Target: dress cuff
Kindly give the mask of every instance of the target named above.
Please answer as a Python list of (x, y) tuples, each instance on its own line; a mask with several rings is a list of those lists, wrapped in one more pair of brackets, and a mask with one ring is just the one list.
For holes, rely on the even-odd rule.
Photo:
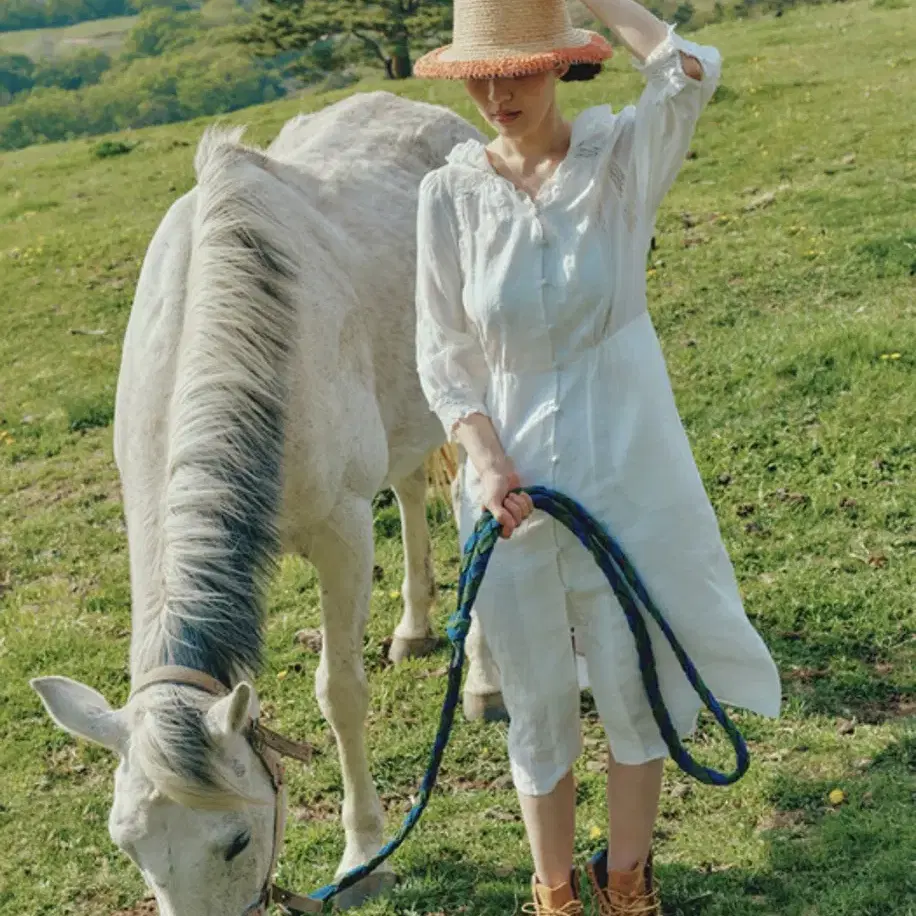
[(445, 398), (438, 401), (434, 407), (434, 412), (438, 417), (446, 433), (448, 441), (452, 443), (457, 442), (456, 434), (458, 424), (463, 420), (474, 414), (488, 415), (484, 405), (455, 399)]
[[(689, 85), (702, 86), (717, 83), (721, 65), (720, 56), (714, 48), (702, 46), (683, 38), (677, 34), (673, 26), (669, 26), (667, 36), (650, 53), (643, 63), (634, 59), (634, 65), (646, 78), (648, 82), (658, 87), (663, 98), (669, 98), (677, 94)], [(681, 57), (681, 53), (694, 57), (699, 61), (703, 74), (700, 80), (693, 79), (685, 73)]]

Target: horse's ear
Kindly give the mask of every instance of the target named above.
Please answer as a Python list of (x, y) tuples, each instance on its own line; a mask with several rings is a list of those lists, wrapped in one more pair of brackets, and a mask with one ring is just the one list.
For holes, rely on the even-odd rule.
[(120, 754), (125, 750), (128, 734), (128, 730), (121, 714), (113, 710), (103, 696), (88, 686), (65, 677), (52, 676), (32, 679), (30, 683), (41, 699), (46, 710), (55, 723), (69, 733), (105, 747)]
[(218, 736), (226, 737), (240, 732), (246, 728), (251, 720), (257, 717), (258, 703), (254, 688), (248, 682), (240, 682), (229, 695), (216, 701), (207, 713), (207, 722), (211, 731)]

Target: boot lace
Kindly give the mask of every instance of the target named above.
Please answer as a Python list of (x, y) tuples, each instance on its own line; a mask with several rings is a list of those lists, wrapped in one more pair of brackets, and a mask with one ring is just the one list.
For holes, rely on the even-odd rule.
[(660, 916), (658, 899), (655, 888), (650, 889), (636, 895), (624, 895), (611, 891), (606, 888), (600, 888), (598, 891), (602, 916)]
[(584, 911), (582, 902), (579, 900), (571, 900), (560, 908), (552, 908), (539, 902), (527, 902), (522, 905), (522, 912), (528, 916), (582, 916)]

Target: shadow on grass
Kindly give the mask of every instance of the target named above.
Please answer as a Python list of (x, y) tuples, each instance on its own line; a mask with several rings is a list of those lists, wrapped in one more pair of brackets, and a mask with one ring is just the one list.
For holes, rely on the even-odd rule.
[[(776, 811), (766, 828), (769, 850), (769, 869), (755, 889), (763, 898), (764, 912), (806, 916), (912, 916), (916, 913), (916, 870), (913, 857), (916, 850), (916, 731), (902, 728), (896, 740), (875, 756), (861, 772), (848, 773), (840, 780), (828, 782), (799, 775), (777, 777), (770, 786), (770, 799)], [(832, 806), (828, 795), (838, 789), (844, 794), (841, 802)]]
[[(916, 763), (916, 732), (901, 732), (896, 741), (870, 761), (868, 767), (835, 783), (798, 776), (779, 775), (768, 788), (773, 811), (768, 821), (757, 826), (766, 837), (768, 860), (761, 869), (731, 868), (717, 860), (716, 850), (710, 849), (710, 861), (699, 867), (664, 862), (664, 847), (660, 845), (658, 874), (664, 895), (664, 916), (916, 916), (916, 806), (914, 802)], [(495, 847), (489, 860), (486, 845), (465, 849), (456, 842), (438, 847), (416, 863), (395, 891), (391, 902), (396, 913), (437, 914), (467, 913), (476, 916), (505, 916), (519, 912), (527, 899), (530, 874), (522, 868), (494, 868), (491, 860), (500, 858), (501, 850)], [(828, 794), (839, 787), (844, 795), (842, 803), (831, 805)]]
[(916, 663), (904, 652), (892, 663), (874, 656), (867, 647), (844, 647), (844, 651), (833, 654), (813, 637), (801, 647), (773, 641), (768, 642), (780, 667), (786, 699), (799, 699), (808, 714), (854, 718), (863, 723), (876, 724), (916, 716)]

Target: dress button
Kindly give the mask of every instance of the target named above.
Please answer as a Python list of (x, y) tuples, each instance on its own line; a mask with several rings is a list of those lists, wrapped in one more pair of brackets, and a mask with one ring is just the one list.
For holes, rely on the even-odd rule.
[(559, 456), (555, 455), (552, 455), (550, 461), (551, 459), (551, 463), (555, 465), (559, 462)]

